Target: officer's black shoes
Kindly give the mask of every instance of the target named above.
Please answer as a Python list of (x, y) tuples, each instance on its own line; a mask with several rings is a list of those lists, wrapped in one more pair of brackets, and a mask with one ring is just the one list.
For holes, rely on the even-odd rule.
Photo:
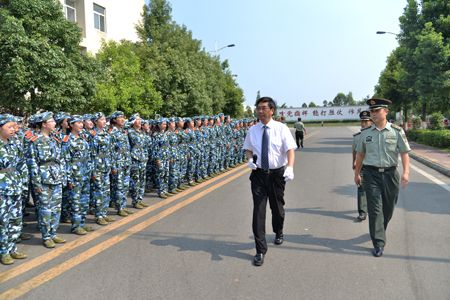
[(254, 257), (254, 258), (253, 262), (255, 266), (261, 266), (264, 262), (264, 254), (260, 253), (257, 253)]
[(277, 245), (281, 245), (283, 243), (284, 239), (284, 235), (282, 234), (278, 235), (277, 234), (274, 240), (274, 244)]
[(357, 222), (361, 222), (365, 220), (366, 220), (366, 214), (360, 214), (356, 219)]
[(383, 255), (383, 251), (384, 251), (383, 247), (375, 247), (372, 252), (373, 256), (377, 257), (381, 257)]

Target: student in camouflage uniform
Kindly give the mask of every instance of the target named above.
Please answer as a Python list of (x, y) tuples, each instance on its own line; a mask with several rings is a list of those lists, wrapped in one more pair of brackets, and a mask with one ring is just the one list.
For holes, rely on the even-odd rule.
[(127, 195), (129, 191), (131, 158), (130, 151), (130, 145), (128, 136), (128, 132), (124, 130), (125, 120), (124, 114), (120, 111), (116, 111), (111, 115), (110, 120), (112, 127), (110, 130), (112, 149), (111, 189), (111, 197), (117, 210), (118, 216), (125, 217), (134, 212), (126, 208), (127, 202)]
[(94, 204), (94, 212), (96, 220), (96, 223), (103, 226), (115, 220), (113, 218), (107, 215), (111, 197), (110, 188), (110, 176), (112, 160), (111, 142), (111, 138), (106, 129), (106, 117), (102, 112), (98, 112), (93, 117), (93, 122), (95, 126), (92, 133), (92, 137), (90, 141), (91, 159), (93, 162), (93, 168), (91, 176), (91, 193)]
[[(69, 120), (70, 116), (67, 112), (59, 112), (55, 114), (54, 119), (55, 119), (57, 128), (55, 134), (54, 132), (55, 137), (62, 141), (63, 141), (70, 132), (68, 120)], [(71, 207), (69, 193), (69, 189), (67, 184), (63, 184), (62, 189), (62, 194), (61, 215), (61, 219), (60, 217), (62, 223), (71, 223), (71, 214), (70, 216)]]
[(168, 124), (168, 130), (166, 131), (167, 137), (169, 144), (169, 170), (168, 193), (169, 196), (178, 193), (177, 188), (178, 181), (179, 175), (179, 151), (178, 146), (179, 142), (178, 140), (178, 136), (175, 131), (176, 129), (176, 125), (175, 118), (170, 118)]
[(146, 182), (145, 191), (150, 192), (156, 186), (155, 181), (155, 176), (156, 170), (155, 163), (153, 155), (154, 131), (155, 125), (153, 120), (149, 120), (142, 123), (143, 129), (145, 133), (146, 137), (146, 148), (148, 156), (146, 167)]
[(146, 136), (142, 129), (142, 125), (141, 124), (142, 120), (139, 114), (136, 113), (131, 116), (129, 120), (130, 127), (128, 131), (128, 134), (131, 152), (130, 186), (130, 195), (132, 199), (132, 204), (134, 208), (141, 209), (148, 206), (143, 201), (145, 190), (145, 180), (146, 166), (148, 158), (147, 143)]
[(176, 133), (178, 137), (178, 159), (179, 173), (177, 185), (177, 188), (179, 191), (184, 190), (187, 188), (186, 182), (187, 162), (189, 154), (188, 149), (188, 142), (189, 136), (188, 138), (187, 132), (184, 127), (185, 122), (183, 118), (178, 117), (176, 120), (176, 127), (177, 125)]
[(197, 166), (198, 168), (199, 152), (199, 148), (197, 145), (196, 129), (194, 125), (194, 121), (190, 118), (185, 118), (185, 130), (187, 138), (187, 159), (186, 176), (185, 176), (187, 183), (191, 186), (195, 185), (194, 182), (198, 171)]
[(84, 235), (88, 232), (94, 229), (85, 223), (87, 213), (89, 208), (90, 186), (90, 179), (91, 169), (90, 160), (91, 156), (88, 142), (81, 136), (83, 125), (83, 121), (82, 116), (74, 115), (69, 118), (69, 125), (71, 130), (70, 134), (64, 137), (62, 147), (62, 151), (65, 162), (69, 193), (69, 201), (71, 205), (71, 228), (72, 232), (78, 235)]
[(196, 124), (197, 130), (196, 132), (198, 149), (200, 153), (199, 157), (198, 170), (199, 170), (197, 174), (199, 176), (196, 178), (197, 182), (201, 182), (206, 179), (211, 179), (210, 167), (211, 161), (210, 163), (211, 142), (210, 144), (211, 135), (211, 131), (209, 125), (209, 116), (202, 116), (200, 120), (201, 121), (197, 120)]
[(153, 155), (155, 162), (156, 170), (156, 174), (155, 179), (158, 196), (161, 198), (167, 198), (168, 187), (169, 169), (169, 143), (168, 138), (165, 131), (167, 127), (167, 119), (162, 118), (157, 121), (157, 131), (154, 137), (154, 144)]
[(21, 224), (22, 220), (21, 194), (22, 192), (23, 181), (21, 173), (26, 172), (26, 170), (22, 170), (26, 165), (22, 163), (23, 157), (21, 157), (17, 144), (11, 141), (15, 134), (14, 125), (16, 121), (12, 115), (0, 115), (0, 263), (7, 265), (14, 263), (14, 259), (23, 259), (27, 257), (24, 253), (17, 251), (16, 242), (15, 242), (20, 235), (22, 228)]
[(33, 139), (29, 149), (28, 164), (30, 171), (32, 186), (38, 198), (37, 209), (38, 213), (37, 218), (38, 226), (42, 236), (44, 246), (48, 248), (54, 248), (56, 243), (58, 244), (67, 242), (62, 238), (58, 237), (56, 233), (58, 231), (61, 209), (62, 191), (62, 186), (67, 180), (65, 173), (65, 169), (64, 162), (61, 156), (61, 141), (51, 134), (54, 130), (56, 125), (51, 112), (44, 112), (35, 120), (40, 131)]

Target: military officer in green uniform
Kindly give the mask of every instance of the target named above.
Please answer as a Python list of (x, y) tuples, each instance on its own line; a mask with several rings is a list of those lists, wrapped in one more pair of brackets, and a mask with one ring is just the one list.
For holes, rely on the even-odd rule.
[[(372, 124), (372, 121), (370, 117), (370, 111), (365, 110), (367, 111), (363, 111), (359, 114), (361, 126), (361, 131), (353, 135), (352, 154), (352, 166), (353, 170), (355, 169), (356, 155), (356, 148), (360, 139), (362, 130), (369, 128)], [(357, 223), (365, 220), (367, 216), (367, 201), (366, 196), (364, 190), (362, 186), (358, 186), (357, 191), (357, 201), (358, 215), (356, 219)]]
[[(393, 214), (398, 197), (400, 183), (405, 188), (409, 181), (409, 157), (408, 152), (411, 150), (404, 132), (402, 128), (387, 121), (388, 105), (392, 103), (389, 99), (373, 98), (366, 101), (370, 110), (370, 114), (374, 124), (370, 127), (362, 131), (360, 139), (356, 149), (356, 158), (354, 174), (355, 182), (358, 186), (362, 186), (366, 194), (367, 200), (369, 220), (369, 230), (374, 248), (372, 253), (376, 257), (380, 257), (383, 253), (386, 242), (386, 230), (389, 222)], [(398, 158), (400, 153), (403, 170), (401, 178), (397, 170)]]
[(306, 131), (305, 126), (303, 122), (301, 122), (301, 118), (299, 117), (297, 122), (294, 125), (296, 131), (295, 132), (295, 136), (297, 147), (298, 148), (303, 148), (303, 143), (304, 135), (306, 135)]

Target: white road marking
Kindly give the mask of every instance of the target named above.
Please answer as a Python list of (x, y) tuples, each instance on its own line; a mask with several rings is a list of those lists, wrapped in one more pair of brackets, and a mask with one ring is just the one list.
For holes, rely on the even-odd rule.
[(442, 181), (433, 176), (425, 171), (414, 165), (410, 163), (410, 168), (414, 170), (435, 183), (439, 186), (448, 191), (449, 193), (450, 191), (450, 185), (448, 185)]

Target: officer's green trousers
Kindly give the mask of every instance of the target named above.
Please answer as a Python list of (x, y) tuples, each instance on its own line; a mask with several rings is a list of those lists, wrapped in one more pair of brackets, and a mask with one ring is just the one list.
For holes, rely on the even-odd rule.
[(366, 194), (369, 219), (369, 230), (372, 241), (374, 247), (384, 247), (386, 243), (386, 230), (389, 222), (393, 215), (394, 209), (397, 202), (399, 190), (399, 174), (396, 168), (387, 169), (383, 172), (378, 171), (377, 169), (364, 166), (361, 173), (363, 178), (363, 182), (362, 184)]

